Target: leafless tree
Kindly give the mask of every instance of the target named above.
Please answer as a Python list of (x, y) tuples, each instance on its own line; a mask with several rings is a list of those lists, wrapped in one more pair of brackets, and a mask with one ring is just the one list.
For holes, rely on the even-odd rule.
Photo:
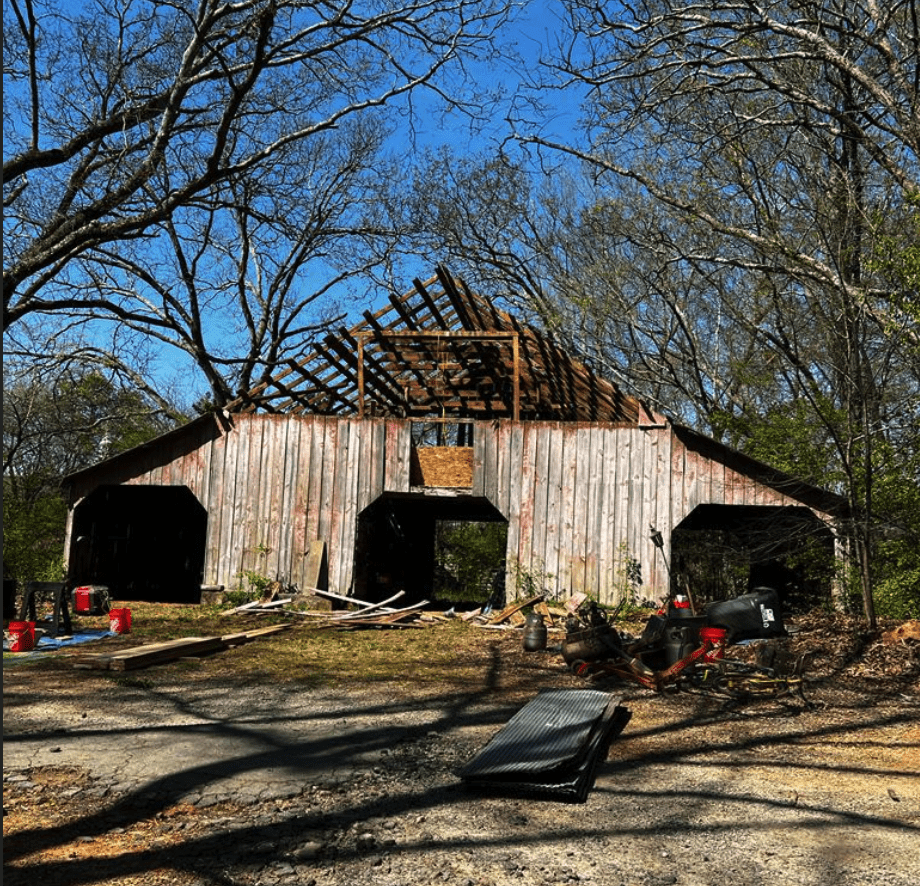
[[(669, 284), (658, 290), (680, 341), (693, 352), (664, 351), (658, 361), (679, 360), (687, 376), (706, 368), (700, 391), (728, 410), (745, 408), (736, 395), (743, 373), (722, 376), (703, 351), (720, 347), (721, 330), (731, 328), (750, 344), (729, 358), (756, 357), (745, 369), (763, 371), (772, 362), (777, 392), (807, 399), (836, 445), (851, 503), (867, 516), (872, 510), (872, 441), (893, 414), (884, 396), (896, 389), (897, 352), (910, 353), (918, 341), (916, 320), (900, 310), (903, 292), (892, 290), (890, 278), (871, 270), (878, 240), (892, 233), (891, 221), (906, 220), (920, 193), (920, 25), (914, 0), (881, 4), (868, 0), (775, 0), (701, 5), (680, 0), (653, 0), (620, 6), (576, 0), (566, 3), (570, 37), (553, 65), (564, 81), (587, 90), (588, 143), (523, 134), (523, 142), (582, 160), (600, 180), (609, 177), (632, 186), (625, 191), (657, 209), (659, 223), (634, 225), (623, 240), (656, 256), (659, 268), (674, 267), (684, 281), (706, 282), (720, 319), (683, 325), (680, 289)], [(868, 566), (868, 522), (856, 530), (868, 621), (874, 622)], [(622, 192), (615, 186), (611, 194), (622, 207)]]
[[(442, 200), (462, 209), (436, 215), (433, 235), (470, 267), (504, 281), (509, 297), (522, 299), (544, 322), (598, 365), (670, 413), (718, 435), (734, 422), (803, 403), (830, 445), (840, 486), (861, 518), (852, 535), (863, 569), (867, 616), (872, 620), (868, 553), (877, 442), (911, 451), (912, 421), (920, 403), (920, 316), (909, 308), (918, 301), (917, 221), (920, 204), (920, 14), (915, 0), (765, 0), (701, 4), (684, 0), (649, 0), (620, 4), (563, 0), (556, 44), (545, 50), (533, 101), (519, 100), (508, 116), (515, 128), (504, 155), (520, 144), (525, 154), (497, 185), (496, 160), (456, 180), (456, 194)], [(566, 106), (581, 102), (584, 128), (565, 132), (541, 114), (547, 105)], [(527, 221), (505, 222), (505, 206), (527, 207)], [(519, 169), (537, 170), (539, 184), (519, 183)]]
[[(319, 308), (330, 288), (382, 256), (395, 233), (385, 220), (378, 184), (391, 174), (384, 155), (398, 115), (411, 113), (411, 97), (421, 91), (474, 115), (478, 112), (476, 89), (462, 80), (462, 65), (488, 53), (511, 4), (476, 0), (416, 0), (400, 4), (338, 0), (198, 0), (189, 4), (162, 0), (96, 0), (56, 5), (35, 0), (4, 0), (4, 331), (30, 319), (36, 351), (46, 329), (57, 331), (74, 323), (96, 323), (95, 347), (113, 325), (183, 350), (206, 376), (213, 402), (223, 403), (297, 348), (326, 319)], [(123, 354), (110, 349), (104, 359), (131, 367)]]

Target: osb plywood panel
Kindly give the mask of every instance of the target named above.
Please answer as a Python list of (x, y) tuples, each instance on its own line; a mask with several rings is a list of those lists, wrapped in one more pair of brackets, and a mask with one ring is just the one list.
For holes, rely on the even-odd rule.
[(411, 470), (411, 485), (416, 486), (439, 487), (470, 488), (473, 482), (473, 448), (452, 446), (454, 447), (419, 447), (413, 450)]

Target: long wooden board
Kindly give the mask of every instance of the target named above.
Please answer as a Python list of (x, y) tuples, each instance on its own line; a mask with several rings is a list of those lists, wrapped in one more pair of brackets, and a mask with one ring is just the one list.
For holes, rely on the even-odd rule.
[(188, 657), (207, 654), (249, 641), (258, 637), (284, 630), (290, 624), (280, 624), (227, 635), (210, 637), (186, 637), (160, 643), (142, 645), (110, 653), (85, 654), (77, 657), (74, 664), (75, 668), (123, 671), (136, 669)]

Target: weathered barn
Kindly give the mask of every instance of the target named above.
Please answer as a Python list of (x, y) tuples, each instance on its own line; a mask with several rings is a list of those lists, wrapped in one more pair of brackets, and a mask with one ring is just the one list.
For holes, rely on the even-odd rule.
[[(625, 567), (646, 598), (667, 594), (672, 541), (682, 532), (782, 525), (781, 534), (804, 529), (830, 547), (842, 499), (781, 474), (662, 416), (599, 376), (536, 330), (515, 320), (442, 270), (352, 328), (333, 331), (303, 360), (291, 361), (268, 382), (247, 393), (219, 414), (206, 415), (149, 443), (68, 477), (70, 508), (67, 550), (72, 581), (107, 584), (120, 599), (198, 600), (202, 586), (238, 587), (248, 571), (304, 588), (318, 581), (335, 593), (373, 599), (396, 587), (418, 595), (428, 593), (434, 568), (433, 535), (437, 521), (501, 521), (507, 525), (506, 586), (536, 586), (558, 596), (581, 590), (608, 604), (623, 595)], [(321, 578), (313, 560), (319, 542), (324, 543), (327, 560)]]

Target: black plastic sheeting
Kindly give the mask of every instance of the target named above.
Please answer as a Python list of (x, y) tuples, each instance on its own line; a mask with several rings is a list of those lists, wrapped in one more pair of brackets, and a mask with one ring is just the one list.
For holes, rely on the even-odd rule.
[(620, 697), (605, 692), (590, 690), (544, 690), (514, 715), (508, 722), (458, 773), (468, 788), (486, 792), (510, 795), (522, 794), (571, 802), (584, 802), (594, 782), (597, 766), (605, 758), (610, 743), (625, 727), (631, 716), (629, 711), (620, 706)]

